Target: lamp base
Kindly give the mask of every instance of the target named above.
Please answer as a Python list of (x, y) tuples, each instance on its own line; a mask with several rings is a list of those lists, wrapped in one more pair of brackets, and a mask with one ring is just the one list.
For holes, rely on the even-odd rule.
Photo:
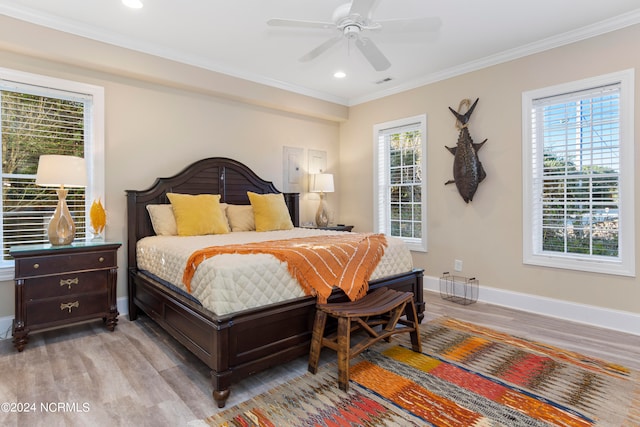
[(324, 199), (324, 193), (320, 192), (320, 203), (315, 217), (316, 227), (327, 227), (329, 223), (329, 217), (326, 203)]
[(48, 227), (48, 237), (51, 244), (55, 246), (68, 245), (72, 243), (75, 237), (75, 230), (76, 228), (73, 219), (66, 203), (66, 198), (68, 191), (62, 187), (56, 190), (58, 197), (58, 203), (56, 209)]

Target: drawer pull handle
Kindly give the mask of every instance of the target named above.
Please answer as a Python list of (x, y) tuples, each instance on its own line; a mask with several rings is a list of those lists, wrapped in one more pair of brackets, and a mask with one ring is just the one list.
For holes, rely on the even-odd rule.
[(72, 312), (72, 308), (78, 308), (79, 306), (79, 301), (74, 301), (76, 302), (65, 303), (61, 303), (60, 305), (60, 309), (63, 310), (67, 309), (70, 314)]
[(99, 262), (102, 262), (100, 263), (104, 262), (105, 258), (104, 257), (100, 257), (99, 260)]
[(39, 268), (39, 264), (37, 263), (36, 262), (33, 266), (34, 269), (38, 269)]
[(79, 281), (77, 277), (72, 279), (60, 279), (60, 286), (68, 286), (68, 289), (71, 289), (71, 285), (73, 284), (77, 285), (79, 282)]

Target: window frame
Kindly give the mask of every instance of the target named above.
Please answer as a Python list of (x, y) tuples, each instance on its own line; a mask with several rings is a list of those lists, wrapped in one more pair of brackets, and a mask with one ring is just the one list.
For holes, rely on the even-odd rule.
[[(21, 71), (0, 67), (0, 81), (10, 89), (12, 84), (16, 85), (16, 90), (20, 91), (19, 87), (24, 85), (37, 87), (43, 90), (43, 96), (59, 97), (63, 94), (73, 93), (90, 97), (91, 101), (85, 110), (85, 137), (84, 156), (88, 173), (88, 183), (85, 194), (85, 217), (88, 225), (91, 202), (99, 198), (105, 206), (105, 170), (104, 123), (105, 119), (104, 94), (104, 88), (100, 86)], [(14, 276), (14, 261), (0, 261), (0, 280), (12, 280)], [(0, 208), (2, 208), (2, 198), (0, 198)], [(0, 240), (2, 237), (2, 229), (0, 229)]]
[[(635, 276), (635, 257), (634, 146), (634, 69), (622, 71), (529, 91), (522, 93), (522, 126), (523, 214), (523, 264), (625, 276)], [(533, 103), (537, 99), (573, 93), (614, 84), (620, 84), (619, 106), (620, 110), (619, 123), (620, 138), (619, 143), (619, 193), (620, 197), (619, 216), (618, 257), (610, 257), (592, 255), (557, 253), (543, 251), (540, 237), (542, 230), (542, 221), (536, 214), (535, 192), (533, 179), (534, 175), (533, 128)]]
[(373, 173), (374, 177), (373, 186), (373, 198), (374, 228), (375, 232), (390, 235), (390, 203), (388, 199), (388, 187), (381, 185), (381, 180), (389, 181), (390, 167), (388, 163), (388, 155), (385, 155), (385, 159), (380, 159), (380, 133), (392, 129), (417, 125), (421, 135), (421, 144), (422, 156), (421, 163), (422, 173), (421, 192), (422, 196), (421, 205), (421, 239), (414, 239), (398, 237), (404, 240), (409, 250), (419, 252), (428, 252), (427, 206), (427, 114), (418, 115), (377, 124), (373, 128)]

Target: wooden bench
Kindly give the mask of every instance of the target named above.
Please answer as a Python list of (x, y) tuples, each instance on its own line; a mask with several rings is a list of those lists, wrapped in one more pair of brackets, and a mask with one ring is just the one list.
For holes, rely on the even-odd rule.
[[(321, 304), (317, 304), (317, 308), (313, 330), (308, 369), (311, 373), (316, 374), (321, 350), (325, 346), (337, 351), (338, 357), (338, 380), (340, 389), (348, 391), (350, 359), (356, 356), (380, 340), (389, 341), (391, 336), (400, 333), (410, 333), (413, 351), (422, 352), (419, 331), (419, 325), (412, 293), (395, 291), (387, 288), (380, 288), (360, 299), (352, 302)], [(328, 315), (338, 320), (337, 331), (325, 336), (325, 328)], [(351, 346), (351, 333), (361, 329), (365, 330), (369, 335)], [(406, 320), (400, 318), (406, 313)], [(397, 328), (399, 322), (402, 326)]]

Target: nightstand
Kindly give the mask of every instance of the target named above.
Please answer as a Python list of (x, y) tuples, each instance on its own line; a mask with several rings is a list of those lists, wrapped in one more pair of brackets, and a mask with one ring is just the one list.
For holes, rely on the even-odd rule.
[(351, 232), (354, 227), (353, 225), (349, 225), (339, 224), (335, 226), (317, 227), (315, 228), (323, 230), (342, 231)]
[(118, 312), (116, 302), (117, 268), (117, 253), (120, 243), (97, 241), (75, 241), (71, 245), (57, 246), (42, 244), (14, 246), (8, 251), (15, 260), (15, 317), (13, 325), (13, 341), (17, 351), (22, 351), (27, 343), (31, 332), (70, 324), (102, 317), (108, 330), (112, 331), (116, 328)]

